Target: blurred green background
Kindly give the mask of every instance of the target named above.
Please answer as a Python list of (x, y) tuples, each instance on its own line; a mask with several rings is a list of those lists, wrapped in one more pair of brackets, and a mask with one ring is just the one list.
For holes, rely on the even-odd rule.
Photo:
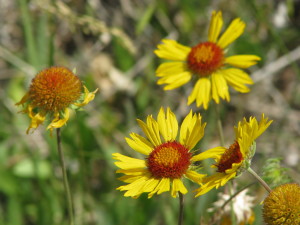
[[(156, 115), (161, 106), (170, 106), (180, 121), (191, 109), (202, 114), (204, 122), (208, 122), (204, 138), (198, 147), (203, 150), (220, 145), (214, 111), (211, 107), (206, 111), (185, 104), (192, 87), (191, 83), (181, 88), (166, 92), (156, 84), (155, 70), (161, 61), (152, 53), (162, 38), (174, 39), (185, 45), (192, 46), (207, 39), (207, 31), (212, 10), (222, 10), (225, 28), (237, 16), (247, 23), (246, 32), (229, 48), (229, 54), (255, 54), (261, 56), (262, 62), (248, 70), (255, 82), (249, 94), (238, 94), (232, 90), (230, 103), (222, 102), (222, 119), (224, 127), (226, 144), (230, 145), (234, 138), (233, 126), (245, 116), (256, 116), (260, 118), (261, 112), (274, 121), (270, 128), (257, 140), (257, 152), (253, 160), (253, 169), (260, 174), (267, 158), (282, 157), (282, 166), (289, 168), (288, 173), (299, 184), (300, 114), (300, 86), (299, 79), (300, 37), (300, 1), (253, 0), (227, 1), (192, 0), (186, 1), (167, 0), (163, 1), (145, 0), (64, 0), (20, 0), (12, 1), (0, 0), (0, 198), (0, 225), (67, 225), (67, 211), (55, 139), (41, 126), (32, 134), (24, 134), (30, 122), (26, 115), (17, 113), (20, 109), (14, 105), (23, 96), (35, 74), (42, 69), (54, 65), (66, 66), (71, 69), (76, 68), (78, 75), (90, 90), (99, 89), (94, 101), (72, 116), (67, 125), (62, 128), (63, 146), (74, 203), (76, 224), (92, 225), (101, 224), (110, 225), (177, 224), (178, 199), (174, 199), (167, 193), (148, 199), (144, 194), (138, 199), (125, 198), (121, 192), (114, 190), (123, 183), (118, 181), (111, 154), (117, 152), (136, 157), (142, 157), (129, 148), (124, 139), (131, 132), (141, 133), (135, 120), (139, 118), (143, 120), (150, 114)], [(184, 224), (207, 224), (212, 214), (207, 211), (217, 199), (217, 192), (223, 192), (222, 188), (195, 199), (192, 192), (197, 186), (186, 181), (189, 192), (185, 197)], [(262, 224), (261, 207), (260, 203), (266, 194), (263, 188), (255, 184), (250, 187), (249, 194), (256, 197), (255, 202), (256, 224)], [(250, 175), (244, 174), (234, 181), (240, 189), (255, 180)]]

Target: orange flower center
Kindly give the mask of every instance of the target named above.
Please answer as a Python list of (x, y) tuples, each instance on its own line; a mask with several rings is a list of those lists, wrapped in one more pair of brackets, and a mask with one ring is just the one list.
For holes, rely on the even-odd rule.
[(32, 81), (29, 91), (29, 96), (31, 103), (34, 107), (39, 107), (46, 111), (56, 112), (64, 109), (74, 102), (80, 98), (82, 86), (81, 82), (77, 76), (73, 74), (70, 70), (64, 67), (50, 67), (52, 68), (45, 69), (40, 72), (36, 76)]
[(147, 162), (149, 170), (154, 177), (159, 178), (180, 178), (186, 171), (191, 163), (190, 160), (192, 154), (189, 151), (189, 150), (179, 143), (175, 141), (164, 143), (155, 148), (148, 157)]
[(224, 55), (223, 51), (219, 46), (214, 43), (210, 42), (203, 42), (205, 43), (200, 43), (192, 48), (191, 51), (188, 56), (187, 60), (188, 68), (193, 72), (203, 77), (208, 76), (217, 70), (222, 66), (223, 66), (224, 60)]
[(235, 141), (223, 154), (218, 164), (216, 165), (218, 169), (217, 172), (224, 172), (228, 169), (231, 169), (233, 163), (239, 163), (242, 161), (243, 157), (240, 151), (240, 147), (237, 141)]

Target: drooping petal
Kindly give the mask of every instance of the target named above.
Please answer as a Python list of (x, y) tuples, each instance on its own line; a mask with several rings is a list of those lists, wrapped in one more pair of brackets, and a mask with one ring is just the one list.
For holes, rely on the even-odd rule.
[(130, 135), (132, 139), (128, 138), (125, 138), (126, 141), (130, 147), (136, 151), (141, 153), (145, 155), (149, 155), (151, 151), (152, 151), (154, 147), (153, 144), (148, 141), (148, 140), (141, 136), (135, 133), (131, 133)]
[(173, 179), (172, 184), (171, 196), (174, 198), (176, 198), (176, 197), (178, 193), (179, 192), (183, 194), (186, 194), (188, 192), (182, 181), (179, 179)]
[(238, 18), (234, 19), (226, 30), (217, 42), (217, 45), (224, 49), (225, 48), (240, 36), (244, 31), (245, 27), (245, 23)]
[(173, 40), (164, 39), (162, 40), (163, 44), (162, 44), (157, 45), (158, 49), (153, 52), (158, 56), (158, 57), (170, 60), (181, 61), (185, 61), (191, 49), (191, 48), (180, 44)]
[(221, 30), (223, 23), (222, 15), (221, 11), (216, 12), (214, 11), (213, 11), (210, 23), (208, 37), (208, 41), (215, 43), (216, 43), (217, 39), (218, 38), (221, 31)]
[(230, 56), (225, 58), (225, 64), (229, 64), (236, 67), (241, 68), (247, 68), (253, 65), (257, 64), (257, 62), (261, 60), (261, 58), (255, 55), (233, 55), (235, 56)]
[(15, 104), (16, 105), (22, 105), (26, 103), (29, 99), (29, 92), (27, 92), (22, 98), (20, 101)]
[(247, 73), (239, 69), (233, 68), (228, 68), (230, 69), (225, 69), (220, 71), (226, 80), (228, 84), (232, 86), (236, 91), (238, 91), (242, 93), (248, 93), (250, 89), (244, 84), (253, 84), (253, 82), (252, 80)]
[(79, 103), (75, 103), (73, 104), (79, 107), (85, 106), (87, 104), (94, 99), (95, 95), (98, 90), (98, 88), (94, 91), (93, 92), (89, 92), (89, 90), (84, 86), (83, 85), (84, 89), (84, 98), (83, 102)]
[(212, 97), (218, 105), (219, 103), (219, 97), (223, 98), (221, 99), (226, 99), (228, 102), (230, 99), (230, 98), (228, 90), (228, 86), (226, 81), (224, 77), (221, 73), (214, 73), (211, 75), (212, 83)]
[[(63, 114), (61, 114), (57, 112), (54, 114), (54, 118), (48, 126), (47, 129), (49, 129), (51, 131), (55, 128), (59, 128), (65, 125), (67, 121), (68, 121), (70, 116), (70, 112), (68, 108), (65, 108), (65, 110)], [(62, 117), (62, 118), (59, 117), (63, 116)]]
[(208, 107), (209, 102), (211, 98), (211, 81), (207, 78), (203, 77), (205, 78), (200, 78), (197, 82), (191, 94), (188, 98), (188, 106), (196, 100), (196, 104), (198, 108), (199, 107), (203, 104), (204, 109), (207, 109)]
[(167, 109), (166, 115), (163, 108), (161, 108), (158, 114), (157, 120), (161, 134), (163, 137), (165, 142), (172, 141), (176, 139), (178, 131), (178, 123), (175, 114), (171, 111), (169, 107)]
[(39, 112), (35, 114), (33, 111), (33, 109), (31, 105), (29, 105), (26, 110), (30, 118), (31, 118), (31, 122), (26, 132), (28, 134), (30, 131), (30, 129), (35, 129), (41, 124), (45, 121), (46, 117), (46, 112), (44, 111)]

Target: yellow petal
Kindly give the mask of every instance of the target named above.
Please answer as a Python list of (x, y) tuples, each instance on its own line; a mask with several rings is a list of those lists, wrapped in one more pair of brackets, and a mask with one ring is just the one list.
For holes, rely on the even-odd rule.
[(207, 109), (208, 107), (209, 102), (211, 98), (211, 81), (208, 79), (210, 78), (200, 78), (197, 82), (191, 94), (188, 98), (188, 106), (196, 100), (196, 104), (198, 108), (199, 107), (203, 104), (204, 109)]
[(159, 127), (159, 129), (165, 141), (166, 142), (175, 140), (177, 136), (178, 130), (178, 123), (175, 114), (171, 111), (169, 107), (167, 108), (167, 112), (165, 115), (164, 109), (161, 107), (160, 111), (159, 111), (157, 119)]
[(87, 104), (94, 99), (95, 95), (95, 94), (98, 90), (98, 88), (94, 91), (93, 92), (89, 92), (87, 88), (84, 86), (83, 85), (84, 89), (84, 98), (83, 102), (79, 103), (75, 103), (73, 104), (79, 107), (85, 106)]
[(256, 62), (261, 60), (261, 58), (255, 55), (233, 55), (235, 56), (226, 57), (225, 60), (225, 64), (229, 64), (236, 67), (241, 68), (247, 68), (258, 63)]
[(181, 144), (183, 144), (186, 148), (190, 150), (191, 149), (200, 141), (204, 134), (204, 129), (207, 123), (201, 124), (201, 119), (202, 119), (200, 114), (194, 114), (193, 116), (192, 109), (190, 112), (183, 121), (180, 130), (180, 137), (179, 139)]
[(28, 134), (30, 131), (30, 129), (35, 129), (41, 124), (45, 121), (46, 117), (46, 112), (44, 111), (42, 111), (36, 114), (34, 114), (33, 110), (32, 112), (32, 108), (30, 105), (28, 108), (28, 114), (31, 119), (31, 122), (26, 132)]
[(209, 28), (208, 41), (215, 43), (217, 41), (217, 37), (218, 38), (223, 24), (222, 13), (220, 11), (218, 12), (213, 11), (211, 19)]
[(119, 161), (115, 162), (115, 165), (122, 169), (127, 170), (134, 169), (138, 169), (147, 167), (146, 164), (145, 160), (138, 159), (130, 157), (117, 153), (113, 153), (113, 159), (117, 160)]
[(202, 183), (202, 179), (207, 175), (205, 174), (200, 174), (195, 171), (189, 170), (188, 170), (185, 175), (186, 177), (196, 183), (200, 184)]
[(213, 158), (213, 159), (218, 157), (218, 156), (223, 154), (225, 152), (226, 148), (224, 147), (218, 146), (220, 147), (216, 147), (205, 151), (192, 157), (191, 160), (193, 162), (197, 161), (201, 161), (209, 158)]
[(163, 76), (171, 74), (171, 75), (175, 74), (179, 74), (188, 71), (187, 64), (183, 62), (166, 62), (166, 63), (159, 64), (161, 65), (157, 68), (156, 72), (156, 76), (160, 77)]
[(244, 84), (253, 84), (253, 82), (252, 80), (247, 73), (239, 69), (233, 68), (229, 68), (231, 69), (225, 69), (220, 71), (226, 80), (229, 85), (231, 86), (237, 91), (242, 93), (246, 93), (250, 91), (250, 89)]
[(216, 173), (208, 177), (205, 177), (204, 180), (205, 183), (199, 188), (195, 190), (198, 193), (194, 196), (197, 197), (206, 193), (212, 189), (215, 188), (219, 188), (220, 186), (224, 186), (228, 180), (230, 180), (232, 178), (232, 174), (218, 173)]
[(128, 138), (125, 138), (126, 141), (130, 147), (136, 151), (141, 153), (145, 155), (149, 155), (151, 151), (152, 151), (154, 146), (146, 139), (138, 134), (132, 133), (130, 135), (132, 139)]
[(168, 178), (162, 178), (159, 183), (153, 191), (152, 191), (148, 194), (148, 198), (151, 198), (155, 193), (160, 194), (162, 193), (170, 190), (170, 179)]
[(218, 105), (219, 103), (219, 97), (223, 98), (221, 99), (226, 99), (228, 102), (230, 99), (230, 98), (228, 90), (228, 86), (226, 81), (223, 75), (219, 73), (214, 73), (211, 75), (212, 83), (212, 97)]
[(240, 36), (244, 31), (245, 27), (245, 23), (238, 18), (234, 20), (233, 20), (229, 26), (220, 38), (217, 43), (220, 47), (224, 49), (225, 48)]
[(173, 179), (172, 184), (172, 188), (171, 195), (174, 199), (177, 196), (178, 192), (183, 193), (181, 194), (186, 194), (188, 192), (182, 181), (179, 179)]
[(165, 39), (161, 41), (165, 44), (159, 44), (157, 47), (159, 48), (153, 52), (158, 56), (158, 57), (170, 60), (181, 61), (185, 61), (191, 49), (191, 48), (180, 44), (173, 40), (172, 40)]
[(54, 114), (54, 118), (48, 126), (47, 129), (49, 129), (51, 131), (55, 128), (59, 128), (65, 125), (68, 120), (69, 120), (70, 112), (68, 108), (66, 108), (63, 115), (61, 116), (64, 118), (60, 118), (61, 114), (57, 112)]
[(189, 72), (182, 72), (184, 73), (176, 74), (172, 74), (164, 76), (157, 81), (157, 84), (161, 85), (162, 84), (169, 84), (164, 87), (164, 90), (172, 90), (181, 86), (182, 86), (190, 81), (192, 77), (192, 74)]
[(132, 197), (140, 195), (143, 192), (142, 189), (149, 178), (145, 176), (143, 176), (137, 180), (127, 185), (121, 186), (116, 189), (118, 190), (123, 191), (127, 191), (126, 190), (128, 191), (124, 193), (125, 198), (126, 197)]
[(140, 120), (139, 119), (137, 120), (140, 126), (147, 137), (151, 143), (155, 146), (157, 146), (161, 144), (161, 141), (159, 132), (159, 128), (158, 123), (151, 117), (153, 116), (148, 116), (147, 119), (147, 124)]

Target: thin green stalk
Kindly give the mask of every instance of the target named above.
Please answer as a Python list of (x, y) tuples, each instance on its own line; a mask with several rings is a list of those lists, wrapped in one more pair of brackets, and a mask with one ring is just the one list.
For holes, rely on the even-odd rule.
[(247, 171), (253, 175), (260, 183), (269, 193), (272, 191), (271, 189), (265, 181), (253, 170), (251, 170), (253, 169), (249, 167)]
[(215, 105), (214, 109), (215, 108), (217, 120), (218, 131), (219, 133), (221, 146), (224, 146), (225, 145), (224, 138), (223, 129), (221, 119), (219, 106), (217, 104), (213, 104)]
[(183, 193), (182, 195), (179, 191), (179, 212), (178, 221), (178, 225), (182, 225), (183, 223), (183, 214), (184, 200)]
[(73, 207), (73, 203), (70, 190), (67, 176), (65, 163), (61, 145), (61, 135), (60, 128), (58, 128), (56, 129), (57, 133), (57, 147), (59, 155), (60, 161), (61, 166), (63, 175), (63, 181), (64, 187), (66, 194), (68, 208), (69, 224), (70, 225), (74, 225), (74, 220)]

